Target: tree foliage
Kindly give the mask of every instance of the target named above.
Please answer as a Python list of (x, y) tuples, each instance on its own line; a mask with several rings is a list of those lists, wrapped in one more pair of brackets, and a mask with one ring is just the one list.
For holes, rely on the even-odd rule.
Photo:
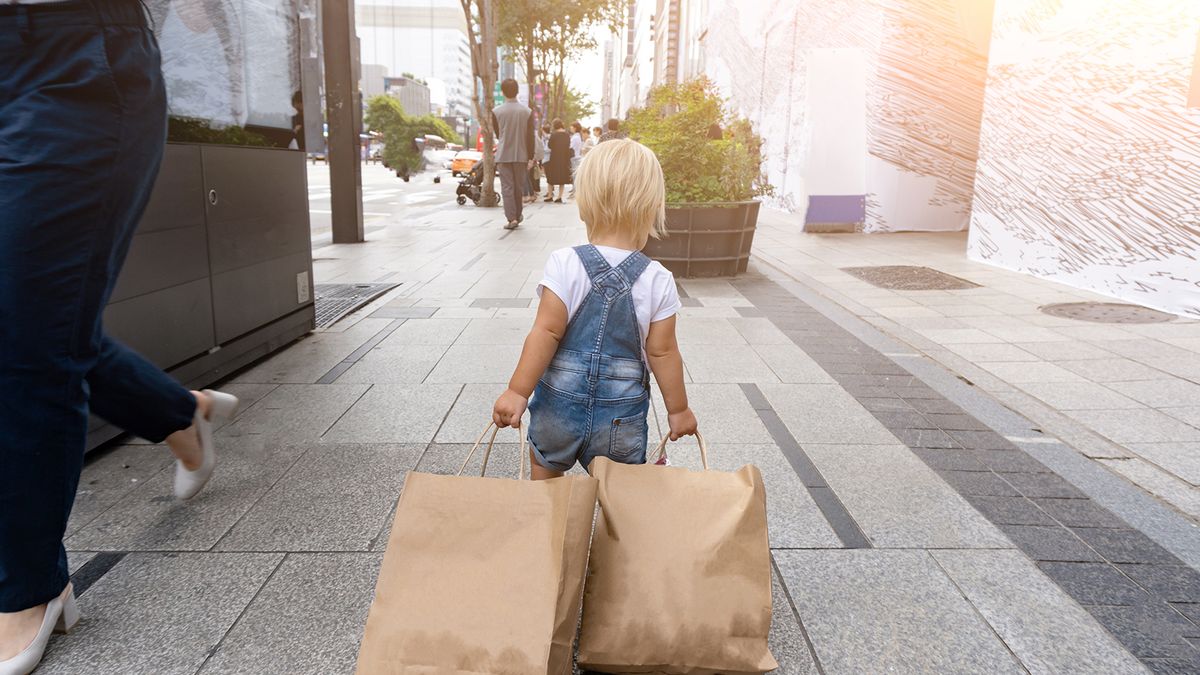
[(414, 173), (424, 168), (424, 159), (413, 140), (431, 134), (439, 136), (451, 143), (461, 143), (462, 139), (446, 122), (432, 115), (414, 116), (406, 115), (399, 101), (392, 96), (378, 95), (369, 100), (364, 122), (369, 130), (378, 132), (382, 135), (384, 143), (382, 158), (388, 166), (404, 173)]
[[(569, 91), (564, 74), (565, 65), (574, 57), (597, 47), (590, 30), (596, 25), (606, 25), (615, 30), (624, 18), (630, 0), (504, 0), (498, 10), (497, 24), (499, 44), (510, 48), (522, 61), (532, 81), (540, 81), (548, 86), (548, 117), (570, 117), (567, 107)], [(540, 77), (534, 77), (534, 73), (540, 73)]]
[(773, 191), (762, 171), (762, 141), (746, 119), (734, 117), (727, 109), (714, 84), (705, 77), (675, 85), (662, 85), (651, 90), (646, 107), (632, 110), (626, 128), (631, 137), (652, 149), (657, 154), (665, 175), (668, 203), (737, 202), (768, 194)]
[(579, 121), (587, 118), (594, 114), (595, 110), (594, 103), (582, 93), (568, 86), (564, 93), (564, 99), (559, 115), (564, 122), (569, 125), (572, 121)]

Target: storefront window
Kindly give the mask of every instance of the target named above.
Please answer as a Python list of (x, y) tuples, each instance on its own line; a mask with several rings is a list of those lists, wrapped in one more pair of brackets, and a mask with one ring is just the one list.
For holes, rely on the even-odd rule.
[(167, 82), (169, 111), (173, 119), (172, 131), (206, 126), (219, 131), (235, 127), (245, 131), (230, 138), (265, 138), (265, 144), (287, 147), (293, 139), (294, 98), (299, 89), (299, 45), (297, 0), (151, 0), (147, 1), (163, 55), (163, 70)]

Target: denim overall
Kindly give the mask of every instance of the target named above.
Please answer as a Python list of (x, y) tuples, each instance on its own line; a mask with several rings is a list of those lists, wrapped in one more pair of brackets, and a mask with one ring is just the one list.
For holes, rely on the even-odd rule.
[(529, 440), (541, 465), (554, 470), (567, 471), (578, 461), (587, 469), (593, 457), (604, 456), (621, 463), (640, 464), (645, 462), (648, 429), (649, 375), (643, 359), (643, 343), (631, 294), (632, 286), (651, 261), (642, 253), (634, 252), (613, 268), (593, 245), (582, 245), (573, 249), (582, 260), (593, 287), (571, 320), (555, 355), (530, 400)]

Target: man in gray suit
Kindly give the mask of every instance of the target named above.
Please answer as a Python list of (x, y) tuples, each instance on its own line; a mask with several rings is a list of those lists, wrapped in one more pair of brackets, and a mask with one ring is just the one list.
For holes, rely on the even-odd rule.
[(516, 80), (509, 78), (501, 82), (501, 89), (506, 101), (492, 110), (493, 123), (498, 139), (495, 160), (501, 183), (502, 202), (507, 222), (505, 229), (516, 229), (522, 220), (523, 196), (523, 186), (533, 162), (534, 150), (534, 122), (532, 110), (516, 101), (519, 90)]

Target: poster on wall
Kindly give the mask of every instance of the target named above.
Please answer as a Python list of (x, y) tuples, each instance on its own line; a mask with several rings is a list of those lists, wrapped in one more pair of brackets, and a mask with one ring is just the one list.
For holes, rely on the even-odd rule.
[(234, 126), (271, 130), (291, 130), (293, 114), (293, 96), (299, 89), (299, 18), (297, 0), (148, 0), (147, 4), (162, 52), (162, 65), (167, 84), (169, 113), (174, 117), (205, 121), (214, 129)]

